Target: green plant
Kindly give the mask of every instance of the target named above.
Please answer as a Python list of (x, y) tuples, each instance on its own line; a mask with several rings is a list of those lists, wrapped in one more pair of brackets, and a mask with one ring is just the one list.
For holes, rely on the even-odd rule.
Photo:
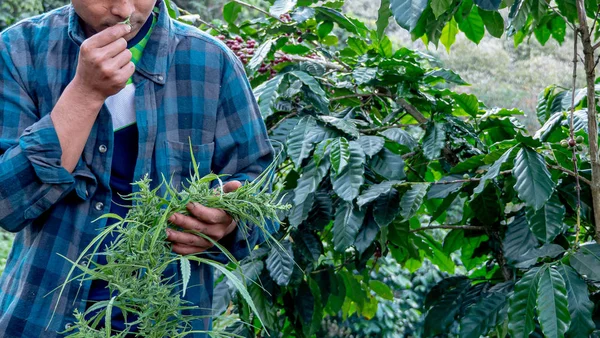
[[(175, 191), (168, 182), (162, 182), (167, 191), (165, 196), (156, 195), (160, 187), (150, 190), (150, 180), (146, 178), (135, 183), (140, 191), (124, 197), (132, 201), (133, 206), (124, 219), (115, 214), (108, 214), (101, 217), (117, 219), (117, 223), (106, 228), (90, 244), (73, 265), (61, 289), (74, 280), (102, 280), (107, 282), (112, 299), (98, 302), (88, 308), (85, 313), (76, 313), (77, 323), (67, 331), (71, 333), (70, 337), (124, 337), (137, 325), (137, 337), (182, 337), (194, 332), (190, 323), (202, 317), (185, 314), (197, 308), (183, 299), (188, 286), (192, 262), (210, 265), (223, 274), (229, 279), (254, 311), (257, 311), (243, 282), (244, 276), (235, 275), (224, 265), (201, 256), (191, 255), (182, 256), (173, 253), (167, 240), (166, 229), (173, 226), (167, 220), (175, 212), (188, 214), (186, 206), (189, 202), (196, 202), (208, 207), (223, 209), (231, 215), (243, 232), (247, 233), (249, 224), (253, 224), (267, 238), (271, 238), (267, 226), (267, 221), (278, 222), (276, 211), (287, 210), (287, 206), (279, 203), (278, 192), (270, 193), (268, 189), (273, 166), (269, 168), (254, 181), (242, 186), (234, 192), (223, 193), (221, 180), (225, 176), (213, 174), (201, 177), (192, 153), (192, 160), (195, 171), (188, 183), (180, 192)], [(121, 332), (114, 332), (111, 327), (111, 315), (114, 308), (118, 308), (131, 319), (126, 323), (127, 329)], [(110, 233), (116, 233), (116, 239), (101, 254), (106, 257), (107, 264), (93, 263), (99, 246)], [(179, 264), (183, 280), (175, 281), (165, 275), (167, 268), (174, 264)], [(228, 251), (203, 233), (195, 233), (211, 241), (226, 255)], [(101, 319), (105, 320), (104, 328), (98, 328)], [(236, 259), (229, 254), (229, 259), (236, 265)], [(226, 333), (210, 332), (216, 336), (222, 336)], [(81, 274), (73, 275), (76, 269), (82, 270)], [(211, 188), (211, 183), (219, 183), (215, 189)], [(279, 244), (271, 240), (270, 245)]]

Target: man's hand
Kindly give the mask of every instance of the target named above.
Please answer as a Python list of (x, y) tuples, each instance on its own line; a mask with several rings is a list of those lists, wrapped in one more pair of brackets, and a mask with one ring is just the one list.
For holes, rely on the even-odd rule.
[(131, 26), (124, 24), (117, 24), (98, 33), (85, 40), (82, 44), (80, 50), (76, 74), (73, 81), (90, 95), (103, 102), (106, 98), (115, 94), (125, 87), (128, 80), (135, 71), (135, 67), (132, 61), (132, 54), (127, 48), (127, 42), (124, 38), (131, 30)]
[[(197, 203), (189, 203), (187, 206), (190, 216), (186, 216), (177, 212), (169, 218), (170, 222), (183, 229), (202, 233), (215, 241), (218, 241), (233, 231), (237, 226), (236, 222), (224, 211), (220, 209), (210, 208), (204, 206)], [(176, 253), (183, 255), (199, 253), (213, 247), (213, 243), (204, 237), (195, 234), (167, 229), (167, 240), (173, 243), (172, 250)], [(225, 193), (232, 192), (238, 189), (242, 184), (238, 181), (232, 181), (223, 185), (223, 190)]]

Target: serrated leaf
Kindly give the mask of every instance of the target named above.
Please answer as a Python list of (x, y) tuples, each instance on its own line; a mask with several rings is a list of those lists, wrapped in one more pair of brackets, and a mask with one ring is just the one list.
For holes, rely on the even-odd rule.
[(476, 194), (480, 194), (485, 187), (488, 181), (496, 178), (499, 174), (502, 166), (508, 159), (514, 148), (510, 148), (490, 167), (486, 173), (481, 179), (477, 187), (472, 191)]
[(288, 240), (281, 243), (282, 248), (278, 245), (272, 245), (271, 250), (266, 260), (266, 267), (274, 281), (281, 286), (287, 286), (292, 275), (294, 264), (293, 253), (291, 249), (291, 244)]
[(524, 255), (536, 247), (538, 243), (533, 234), (530, 230), (525, 215), (518, 215), (509, 225), (503, 243), (503, 249), (505, 257), (509, 263), (513, 264), (524, 261)]
[(185, 297), (186, 292), (189, 282), (191, 274), (191, 267), (190, 262), (187, 258), (183, 256), (179, 258), (181, 272), (182, 274), (182, 297)]
[(515, 159), (514, 164), (513, 175), (516, 179), (515, 189), (520, 199), (524, 201), (526, 205), (531, 207), (537, 210), (543, 206), (552, 194), (555, 184), (552, 180), (544, 159), (541, 155), (534, 150), (525, 146), (520, 150)]
[(297, 0), (275, 0), (275, 1), (269, 10), (270, 14), (277, 17), (281, 16), (283, 14), (287, 13), (295, 7), (296, 5)]
[(504, 320), (504, 318), (499, 318), (499, 314), (507, 304), (507, 297), (505, 293), (495, 292), (481, 298), (478, 303), (471, 307), (469, 309), (461, 321), (460, 328), (460, 338), (478, 338), (481, 336), (487, 336), (488, 332), (499, 324), (499, 322)]
[(381, 137), (375, 136), (366, 136), (362, 135), (358, 140), (367, 156), (371, 157), (378, 153), (383, 147), (386, 141)]
[(355, 208), (352, 203), (346, 202), (342, 202), (337, 206), (336, 214), (332, 231), (333, 231), (333, 235), (334, 249), (340, 252), (344, 251), (353, 244), (365, 217), (365, 211), (361, 211), (359, 208)]
[(585, 277), (594, 281), (600, 281), (600, 245), (595, 243), (589, 243), (581, 246), (577, 252), (569, 257), (569, 261), (571, 266), (580, 274)]
[(300, 167), (303, 160), (309, 156), (311, 151), (314, 149), (315, 143), (321, 141), (325, 134), (323, 130), (317, 125), (317, 121), (311, 116), (306, 116), (300, 120), (291, 132), (287, 141), (287, 145), (288, 155), (296, 166), (296, 169)]
[(421, 183), (417, 184), (413, 184), (410, 189), (403, 195), (400, 204), (401, 210), (400, 215), (406, 220), (407, 220), (414, 216), (420, 207), (427, 192), (429, 185), (425, 183)]
[(389, 180), (403, 180), (406, 176), (404, 170), (405, 163), (401, 156), (395, 154), (386, 148), (384, 147), (381, 152), (376, 155), (371, 159), (370, 164), (372, 170), (378, 174)]
[(511, 337), (520, 338), (520, 337), (527, 338), (534, 329), (535, 325), (534, 323), (538, 284), (541, 273), (545, 268), (534, 267), (525, 273), (525, 275), (516, 283), (514, 292), (509, 301), (509, 307), (508, 314), (509, 322), (508, 326)]
[(344, 200), (350, 202), (354, 200), (358, 195), (361, 187), (364, 181), (364, 168), (365, 156), (361, 146), (358, 142), (352, 141), (349, 144), (350, 155), (348, 163), (337, 176), (333, 177), (332, 178), (333, 189), (338, 196)]
[(444, 125), (440, 123), (432, 123), (427, 127), (422, 143), (423, 152), (427, 159), (432, 160), (436, 159), (440, 154), (441, 150), (445, 147), (446, 134), (444, 130)]
[(373, 212), (376, 223), (382, 228), (387, 226), (393, 221), (394, 221), (400, 212), (400, 195), (396, 189), (392, 189), (381, 196), (376, 200), (374, 204), (374, 208)]
[(349, 143), (344, 137), (341, 137), (334, 140), (329, 146), (330, 152), (330, 158), (332, 166), (332, 169), (337, 176), (348, 164), (350, 158), (350, 154)]
[(568, 310), (567, 293), (564, 281), (559, 272), (553, 267), (547, 267), (542, 272), (538, 281), (537, 298), (537, 306), (538, 318), (543, 333), (545, 337), (563, 337), (569, 326), (570, 322), (570, 315)]
[(595, 328), (595, 324), (592, 318), (594, 303), (590, 300), (588, 287), (586, 283), (572, 267), (560, 263), (557, 268), (562, 277), (565, 282), (565, 286), (567, 291), (568, 308), (571, 320), (571, 324), (567, 334), (570, 337), (589, 337), (592, 332)]
[(557, 235), (561, 233), (563, 229), (563, 219), (565, 215), (565, 208), (560, 201), (558, 195), (554, 194), (540, 209), (536, 211), (531, 208), (528, 208), (527, 215), (528, 222), (531, 230), (538, 240), (544, 243), (551, 243)]
[(407, 132), (401, 129), (397, 128), (391, 128), (381, 132), (383, 136), (402, 145), (406, 146), (409, 150), (413, 151), (418, 145), (417, 141)]
[(377, 30), (377, 35), (380, 40), (384, 35), (385, 30), (389, 24), (389, 18), (392, 14), (390, 6), (390, 0), (381, 0), (380, 6), (378, 12), (378, 17), (376, 22)]
[(394, 17), (399, 25), (410, 32), (414, 30), (423, 12), (428, 6), (428, 0), (390, 0), (391, 8)]

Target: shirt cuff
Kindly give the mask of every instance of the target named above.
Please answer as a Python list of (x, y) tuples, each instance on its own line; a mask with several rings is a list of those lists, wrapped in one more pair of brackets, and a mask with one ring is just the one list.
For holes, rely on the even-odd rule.
[(74, 183), (74, 177), (62, 166), (61, 161), (62, 151), (58, 137), (52, 121), (50, 115), (46, 115), (37, 122), (25, 129), (19, 140), (19, 144), (23, 152), (30, 162), (38, 178), (44, 183), (49, 184), (70, 184)]

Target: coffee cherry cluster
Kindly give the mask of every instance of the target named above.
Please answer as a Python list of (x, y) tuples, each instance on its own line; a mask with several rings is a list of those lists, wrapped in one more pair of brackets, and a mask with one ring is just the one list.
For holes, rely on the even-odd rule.
[(245, 40), (239, 36), (231, 39), (227, 39), (226, 35), (219, 35), (218, 38), (224, 42), (236, 55), (242, 62), (243, 64), (247, 64), (254, 54), (255, 52), (255, 48), (257, 45), (256, 41), (252, 39)]
[(574, 139), (572, 138), (561, 140), (560, 145), (564, 148), (575, 148), (579, 151), (583, 151), (583, 146), (582, 144), (584, 140), (583, 136), (578, 136)]
[(283, 14), (281, 14), (279, 18), (281, 18), (279, 19), (285, 23), (288, 23), (292, 21), (292, 20), (291, 16), (287, 13)]

